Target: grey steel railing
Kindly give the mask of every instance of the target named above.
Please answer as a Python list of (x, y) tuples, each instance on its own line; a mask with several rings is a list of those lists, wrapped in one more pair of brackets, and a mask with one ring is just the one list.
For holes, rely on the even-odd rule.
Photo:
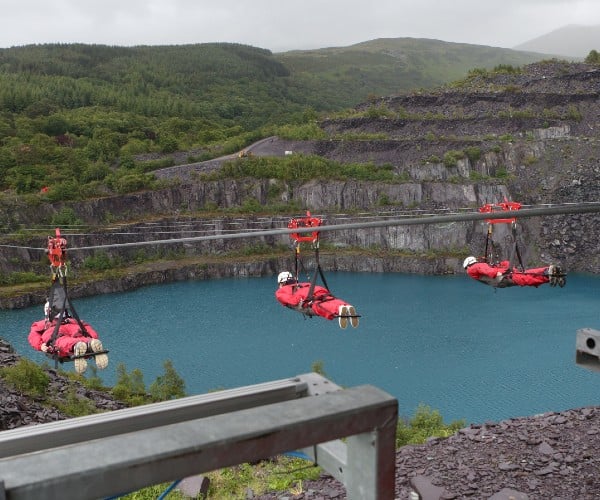
[(397, 399), (370, 385), (342, 389), (317, 373), (308, 373), (288, 379), (132, 408), (0, 432), (0, 500), (16, 500), (37, 498), (75, 500), (99, 498), (127, 493), (144, 487), (246, 462), (251, 462), (295, 450), (301, 450), (345, 485), (348, 499), (393, 499), (395, 484), (395, 436), (398, 412)]

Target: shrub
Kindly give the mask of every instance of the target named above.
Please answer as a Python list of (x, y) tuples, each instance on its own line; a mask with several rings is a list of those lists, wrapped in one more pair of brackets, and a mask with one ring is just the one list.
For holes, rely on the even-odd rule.
[(164, 134), (161, 138), (159, 142), (160, 143), (161, 151), (164, 153), (172, 153), (178, 150), (178, 143), (177, 139), (173, 136), (168, 134)]
[(470, 171), (469, 175), (469, 179), (472, 181), (480, 181), (484, 179), (485, 178), (484, 175), (477, 171)]
[(256, 198), (250, 197), (244, 200), (239, 210), (243, 213), (259, 213), (263, 208), (259, 201)]
[(437, 164), (442, 163), (442, 160), (436, 155), (431, 155), (426, 159), (426, 163), (430, 163)]
[(521, 73), (521, 69), (518, 67), (513, 67), (512, 65), (506, 64), (502, 64), (495, 66), (493, 70), (496, 74), (497, 73), (516, 74)]
[(175, 162), (174, 162), (173, 158), (168, 157), (159, 159), (140, 162), (136, 162), (136, 167), (139, 171), (144, 172), (148, 172), (159, 169), (173, 166)]
[(110, 257), (104, 252), (97, 252), (92, 255), (85, 258), (83, 262), (83, 267), (87, 269), (98, 271), (110, 269), (113, 267), (113, 263)]
[(424, 405), (419, 405), (413, 417), (407, 421), (399, 418), (396, 435), (396, 448), (409, 444), (422, 444), (430, 437), (448, 437), (466, 425), (464, 420), (455, 421), (449, 424), (445, 424), (442, 417), (438, 411)]
[(83, 221), (77, 217), (75, 213), (73, 208), (69, 207), (63, 207), (59, 212), (53, 215), (51, 221), (51, 225), (56, 226), (82, 225)]
[(320, 375), (327, 378), (327, 376), (324, 369), (324, 362), (321, 360), (317, 360), (312, 363), (311, 367), (311, 371)]
[(150, 402), (148, 397), (143, 379), (143, 373), (138, 369), (134, 369), (129, 375), (124, 364), (120, 363), (117, 367), (117, 381), (112, 389), (112, 393), (114, 397), (131, 405), (132, 406), (137, 406), (148, 403)]
[(185, 396), (185, 383), (184, 381), (175, 370), (171, 361), (170, 360), (166, 360), (163, 365), (165, 372), (164, 376), (159, 376), (151, 385), (149, 389), (150, 394), (155, 401), (163, 401), (180, 398)]
[(572, 105), (568, 108), (567, 114), (567, 118), (578, 122), (582, 120), (582, 115), (578, 108), (576, 106)]
[(383, 105), (375, 106), (372, 105), (367, 109), (366, 114), (367, 117), (372, 118), (391, 117), (392, 119), (395, 115), (395, 113)]
[(388, 195), (384, 193), (379, 196), (377, 203), (378, 206), (386, 206), (391, 204), (390, 200)]
[(504, 179), (508, 177), (510, 175), (505, 167), (499, 167), (496, 172), (496, 177), (502, 179)]
[(474, 146), (470, 146), (465, 149), (465, 154), (472, 164), (476, 162), (480, 159), (481, 155), (481, 151), (479, 147)]
[(0, 272), (0, 285), (14, 285), (28, 283), (33, 283), (42, 282), (47, 280), (47, 276), (41, 276), (33, 272), (29, 271), (22, 272), (15, 272), (5, 275)]
[(484, 68), (474, 68), (470, 70), (469, 69), (468, 74), (467, 74), (469, 78), (473, 78), (479, 76), (480, 76), (484, 77), (488, 75), (488, 71)]
[(463, 151), (451, 150), (445, 153), (443, 158), (444, 164), (447, 168), (456, 167), (459, 160), (465, 158), (465, 154)]
[(93, 181), (102, 181), (110, 172), (110, 167), (104, 163), (100, 162), (95, 162), (89, 164), (82, 167), (82, 171), (80, 175), (79, 181), (82, 183), (87, 183)]
[(586, 57), (585, 59), (585, 63), (589, 64), (600, 65), (600, 54), (597, 50), (593, 49), (592, 49)]
[(71, 417), (75, 417), (93, 414), (97, 412), (96, 407), (92, 401), (88, 399), (78, 397), (77, 394), (73, 388), (69, 388), (66, 394), (64, 395), (65, 401), (54, 401), (54, 405), (63, 413)]
[(46, 372), (37, 364), (25, 358), (21, 358), (14, 366), (0, 368), (0, 374), (6, 382), (13, 386), (17, 390), (32, 396), (40, 396), (44, 395), (49, 385), (50, 379)]
[(120, 194), (124, 194), (133, 192), (152, 187), (152, 178), (145, 174), (133, 173), (131, 174), (126, 174), (114, 181), (114, 189)]
[(77, 181), (72, 179), (69, 179), (53, 185), (51, 189), (45, 194), (50, 202), (76, 200), (81, 197), (80, 189), (80, 185)]

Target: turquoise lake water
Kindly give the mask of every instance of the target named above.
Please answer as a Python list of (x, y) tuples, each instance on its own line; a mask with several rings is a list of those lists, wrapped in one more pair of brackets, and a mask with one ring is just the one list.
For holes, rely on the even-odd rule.
[[(276, 277), (181, 282), (147, 287), (133, 291), (73, 300), (79, 315), (96, 328), (110, 354), (110, 366), (99, 374), (108, 385), (115, 384), (117, 364), (124, 363), (128, 371), (141, 368), (147, 386), (163, 371), (163, 362), (169, 358), (185, 381), (188, 395), (287, 378), (310, 371), (313, 363), (321, 360), (326, 375), (340, 386), (374, 385), (398, 398), (400, 415), (411, 416), (420, 403), (440, 411), (446, 422), (459, 419), (477, 423), (600, 404), (600, 375), (575, 365), (575, 341), (577, 328), (590, 327), (600, 330), (600, 277), (570, 274), (566, 288), (515, 288), (495, 290), (463, 276), (442, 277), (395, 274), (327, 273), (328, 284), (335, 295), (353, 304), (361, 316), (359, 328), (342, 330), (336, 321), (305, 317), (278, 304), (275, 299)], [(31, 323), (44, 315), (41, 307), (0, 312), (0, 336), (13, 344), (17, 352), (37, 361), (52, 361), (30, 348), (26, 339)], [(72, 371), (72, 363), (62, 367)]]

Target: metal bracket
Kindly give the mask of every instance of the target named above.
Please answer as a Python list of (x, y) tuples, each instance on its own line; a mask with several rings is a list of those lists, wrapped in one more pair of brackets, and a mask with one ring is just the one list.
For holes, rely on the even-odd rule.
[(593, 371), (600, 371), (600, 331), (589, 328), (578, 329), (576, 336), (576, 364)]

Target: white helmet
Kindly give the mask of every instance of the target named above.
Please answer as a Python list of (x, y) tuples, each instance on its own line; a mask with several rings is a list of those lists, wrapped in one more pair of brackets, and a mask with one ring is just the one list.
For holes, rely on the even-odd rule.
[(289, 279), (293, 279), (293, 275), (290, 272), (286, 271), (282, 271), (284, 272), (280, 272), (277, 279), (279, 284), (286, 283)]
[(463, 263), (463, 267), (466, 269), (469, 266), (476, 263), (477, 261), (477, 260), (474, 256), (470, 256), (466, 258)]

